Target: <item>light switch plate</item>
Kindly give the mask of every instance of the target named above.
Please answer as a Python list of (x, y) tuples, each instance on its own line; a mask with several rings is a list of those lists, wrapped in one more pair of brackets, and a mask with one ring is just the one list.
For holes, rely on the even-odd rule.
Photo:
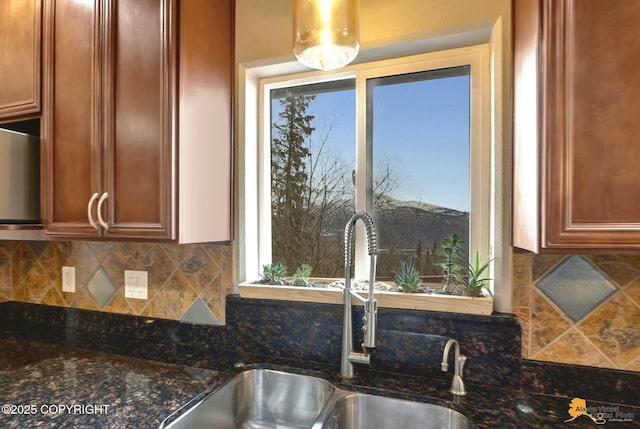
[(62, 292), (75, 293), (76, 289), (75, 282), (75, 267), (71, 266), (62, 266)]
[(148, 299), (148, 271), (124, 270), (125, 294), (125, 298), (141, 299), (145, 300)]

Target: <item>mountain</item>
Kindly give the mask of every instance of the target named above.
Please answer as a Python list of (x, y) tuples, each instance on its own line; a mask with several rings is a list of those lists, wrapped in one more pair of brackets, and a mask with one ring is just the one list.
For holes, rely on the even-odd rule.
[(387, 197), (381, 199), (378, 204), (378, 209), (373, 211), (379, 238), (379, 248), (387, 250), (395, 249), (402, 250), (416, 249), (419, 243), (424, 248), (431, 247), (435, 241), (437, 248), (443, 239), (457, 233), (464, 241), (468, 241), (469, 227), (469, 213), (415, 201), (402, 201)]
[[(438, 249), (442, 240), (456, 232), (466, 243), (469, 232), (469, 213), (416, 201), (403, 201), (387, 197), (382, 197), (377, 200), (372, 215), (374, 219), (378, 240), (378, 249), (382, 252), (415, 251), (419, 243), (424, 249), (433, 246), (434, 240)], [(345, 210), (333, 216), (325, 225), (325, 236), (341, 235), (352, 212)]]

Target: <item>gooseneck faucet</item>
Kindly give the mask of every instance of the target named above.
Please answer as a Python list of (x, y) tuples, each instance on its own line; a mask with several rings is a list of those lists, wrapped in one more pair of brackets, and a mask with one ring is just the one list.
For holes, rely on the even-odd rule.
[[(345, 277), (343, 295), (343, 328), (341, 362), (341, 370), (340, 374), (342, 378), (349, 379), (354, 377), (353, 363), (370, 365), (370, 349), (375, 348), (376, 327), (377, 319), (377, 302), (374, 296), (374, 286), (376, 267), (376, 257), (377, 253), (376, 236), (373, 220), (368, 213), (359, 211), (354, 213), (345, 226)], [(370, 267), (368, 299), (364, 299), (357, 293), (351, 289), (351, 251), (355, 225), (358, 220), (362, 220), (365, 226), (368, 250), (370, 257)], [(364, 303), (364, 339), (362, 343), (362, 352), (353, 352), (352, 305), (352, 295)]]
[(449, 339), (446, 344), (443, 351), (443, 359), (441, 365), (441, 369), (444, 373), (448, 371), (448, 358), (451, 346), (454, 345), (454, 374), (452, 380), (452, 384), (450, 392), (456, 395), (465, 395), (466, 392), (462, 377), (462, 373), (464, 369), (464, 365), (466, 361), (466, 356), (460, 354), (460, 350), (458, 341), (454, 339)]

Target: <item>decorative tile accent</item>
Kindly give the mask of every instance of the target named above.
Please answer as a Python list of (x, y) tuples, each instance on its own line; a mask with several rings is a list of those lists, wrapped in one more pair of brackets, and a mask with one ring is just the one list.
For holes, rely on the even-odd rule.
[[(534, 255), (526, 252), (516, 251), (513, 256), (514, 274), (523, 276), (513, 284), (512, 298), (525, 296), (528, 289), (532, 295), (531, 303), (527, 306), (523, 300), (515, 301), (518, 305), (512, 304), (512, 311), (518, 316), (522, 329), (522, 354), (524, 358), (553, 362), (634, 371), (640, 371), (640, 283), (640, 257), (624, 255), (590, 255), (586, 256), (546, 255)], [(536, 281), (541, 282), (571, 259), (584, 261), (588, 271), (594, 271), (607, 280), (613, 288), (617, 285), (621, 288), (608, 296), (580, 321), (574, 322), (562, 313), (536, 286)], [(575, 287), (576, 279), (583, 279), (585, 271), (578, 271), (557, 279), (555, 286), (559, 289)], [(516, 267), (522, 267), (531, 264), (531, 281), (525, 269), (516, 271)]]
[(199, 297), (180, 320), (183, 322), (190, 323), (213, 325), (221, 325), (204, 302)]
[(588, 261), (582, 257), (573, 255), (565, 260), (537, 283), (537, 288), (541, 291), (560, 309), (572, 320), (576, 323), (611, 296), (618, 289), (601, 272)]
[(74, 246), (72, 253), (68, 260), (68, 264), (76, 267), (76, 283), (77, 287), (80, 285), (87, 285), (89, 281), (93, 276), (100, 265), (99, 261), (86, 243), (80, 243), (80, 245)]
[(87, 285), (87, 288), (91, 294), (100, 309), (102, 309), (106, 306), (116, 293), (118, 289), (102, 267), (94, 275)]
[(28, 244), (31, 249), (36, 257), (40, 257), (44, 250), (48, 247), (48, 243), (45, 241), (29, 241)]

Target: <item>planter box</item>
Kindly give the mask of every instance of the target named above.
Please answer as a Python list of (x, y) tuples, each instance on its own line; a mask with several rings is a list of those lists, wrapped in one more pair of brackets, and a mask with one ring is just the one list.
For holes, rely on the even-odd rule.
[[(493, 310), (493, 297), (475, 297), (467, 296), (411, 293), (380, 291), (375, 293), (379, 308), (391, 308), (449, 312), (484, 315), (490, 315)], [(303, 302), (313, 302), (335, 304), (342, 304), (342, 288), (320, 288), (255, 284), (242, 282), (239, 286), (240, 297), (250, 298), (284, 300)], [(353, 303), (357, 305), (361, 305), (360, 301), (354, 298)], [(357, 291), (361, 296), (366, 297), (366, 292)]]

